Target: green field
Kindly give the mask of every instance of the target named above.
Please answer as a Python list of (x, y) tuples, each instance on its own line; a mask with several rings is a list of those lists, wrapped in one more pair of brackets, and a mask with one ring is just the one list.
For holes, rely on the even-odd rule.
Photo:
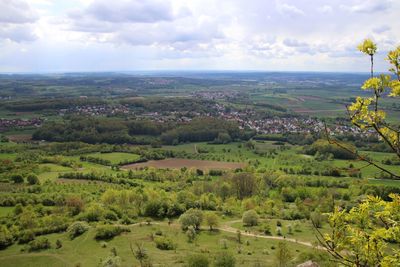
[(106, 160), (108, 160), (112, 163), (110, 164), (119, 164), (125, 161), (134, 161), (139, 159), (140, 157), (139, 155), (128, 153), (124, 153), (115, 152), (111, 153), (95, 153), (85, 155), (88, 156), (99, 158)]
[[(218, 252), (225, 251), (232, 253), (236, 258), (237, 266), (251, 266), (258, 262), (268, 266), (274, 263), (275, 259), (275, 249), (279, 241), (261, 238), (249, 237), (243, 236), (241, 245), (236, 240), (236, 235), (220, 231), (210, 232), (206, 230), (202, 231), (194, 243), (188, 243), (185, 233), (175, 225), (167, 226), (165, 222), (161, 225), (141, 226), (138, 225), (129, 227), (132, 233), (127, 233), (108, 241), (105, 248), (102, 247), (100, 242), (94, 240), (94, 228), (72, 241), (64, 234), (53, 234), (48, 236), (51, 243), (54, 244), (57, 239), (61, 240), (63, 245), (60, 249), (53, 248), (43, 252), (27, 253), (21, 253), (20, 250), (23, 246), (19, 245), (15, 245), (0, 254), (0, 259), (3, 266), (55, 266), (75, 266), (79, 264), (82, 266), (95, 266), (102, 260), (109, 256), (111, 248), (116, 248), (118, 256), (121, 258), (121, 266), (136, 266), (140, 263), (135, 259), (130, 250), (130, 244), (141, 243), (149, 253), (151, 261), (157, 266), (185, 266), (186, 258), (190, 255), (198, 253), (206, 253), (211, 260), (216, 256)], [(161, 230), (162, 234), (173, 239), (177, 246), (177, 250), (165, 251), (156, 248), (154, 242), (150, 241), (150, 236), (156, 232)], [(303, 245), (297, 245), (291, 242), (287, 242), (289, 247), (293, 252), (293, 262), (301, 262), (307, 255), (316, 253), (314, 249)], [(224, 249), (221, 242), (226, 239), (227, 249)], [(242, 253), (238, 253), (239, 246)]]

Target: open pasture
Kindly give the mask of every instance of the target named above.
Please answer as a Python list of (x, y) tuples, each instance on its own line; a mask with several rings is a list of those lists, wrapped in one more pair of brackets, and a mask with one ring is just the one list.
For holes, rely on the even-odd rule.
[(224, 162), (204, 160), (182, 159), (172, 158), (171, 159), (157, 160), (153, 160), (146, 162), (142, 163), (138, 163), (126, 165), (122, 168), (129, 169), (140, 169), (146, 167), (152, 167), (160, 169), (174, 169), (187, 168), (189, 169), (194, 168), (204, 170), (219, 169), (223, 170), (232, 169), (242, 168), (247, 165), (243, 163), (229, 162)]

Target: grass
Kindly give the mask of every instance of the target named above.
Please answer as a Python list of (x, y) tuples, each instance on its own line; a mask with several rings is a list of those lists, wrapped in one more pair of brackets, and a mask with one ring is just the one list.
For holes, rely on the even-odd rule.
[(110, 153), (95, 153), (85, 155), (88, 156), (99, 158), (106, 160), (108, 160), (112, 163), (110, 164), (119, 164), (124, 162), (125, 161), (134, 161), (139, 159), (140, 157), (140, 155), (129, 153), (114, 152)]
[[(255, 144), (255, 151), (262, 153), (275, 151), (277, 153), (273, 157), (269, 156), (261, 156), (253, 151), (245, 147), (243, 143), (234, 143), (218, 145), (203, 143), (205, 142), (178, 145), (176, 146), (163, 146), (164, 150), (182, 151), (194, 155), (196, 159), (210, 160), (214, 160), (230, 162), (244, 162), (248, 163), (254, 161), (258, 161), (257, 169), (271, 169), (276, 170), (285, 168), (287, 169), (291, 168), (295, 170), (299, 170), (304, 166), (311, 166), (315, 169), (321, 171), (333, 166), (342, 170), (342, 174), (346, 176), (348, 169), (350, 165), (361, 170), (362, 177), (368, 179), (380, 177), (381, 171), (372, 166), (364, 167), (368, 164), (364, 162), (356, 160), (343, 160), (335, 159), (331, 161), (314, 161), (312, 156), (301, 154), (301, 147), (297, 146), (285, 145), (286, 150), (280, 150), (280, 146), (271, 141), (257, 141)], [(382, 160), (389, 157), (393, 157), (394, 154), (379, 152), (363, 151), (361, 152), (368, 155), (378, 163), (381, 164)], [(400, 166), (386, 166), (384, 167), (396, 173), (400, 173)], [(208, 153), (196, 153), (195, 146), (198, 151), (204, 150)], [(393, 184), (400, 186), (400, 182), (394, 181)]]
[(15, 207), (0, 207), (0, 218), (2, 217), (6, 217), (8, 215), (13, 212), (14, 208)]
[[(242, 244), (237, 243), (235, 234), (214, 231), (216, 232), (203, 231), (198, 235), (197, 240), (193, 243), (188, 243), (185, 233), (181, 231), (178, 227), (163, 225), (144, 225), (142, 226), (132, 226), (130, 233), (124, 234), (109, 241), (106, 248), (102, 247), (100, 242), (94, 240), (95, 230), (92, 228), (86, 233), (72, 241), (68, 239), (66, 234), (52, 234), (47, 236), (52, 244), (53, 248), (48, 250), (34, 253), (20, 252), (22, 245), (14, 245), (8, 249), (0, 252), (0, 260), (3, 267), (24, 266), (75, 266), (79, 264), (82, 266), (97, 266), (101, 259), (105, 259), (109, 255), (112, 248), (116, 248), (118, 254), (121, 259), (121, 266), (138, 266), (139, 262), (135, 259), (130, 250), (130, 244), (140, 243), (144, 246), (152, 262), (156, 266), (184, 266), (187, 256), (196, 253), (206, 253), (210, 259), (213, 259), (218, 252), (226, 250), (222, 248), (221, 240), (226, 240), (227, 247), (226, 251), (230, 252), (236, 257), (237, 266), (251, 266), (257, 262), (261, 262), (266, 266), (271, 266), (274, 261), (275, 248), (280, 241), (251, 237), (242, 237)], [(172, 238), (177, 245), (177, 250), (166, 251), (157, 249), (150, 236), (156, 232), (158, 230), (168, 237)], [(289, 247), (295, 260), (303, 252), (313, 253), (314, 249), (298, 244), (288, 242)], [(62, 248), (58, 249), (54, 248), (54, 244), (57, 239), (61, 240), (63, 244)], [(241, 247), (242, 253), (238, 254), (238, 247)]]

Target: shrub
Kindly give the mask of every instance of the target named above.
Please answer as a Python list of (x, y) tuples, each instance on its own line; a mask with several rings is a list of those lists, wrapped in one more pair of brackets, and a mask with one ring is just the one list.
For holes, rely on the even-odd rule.
[(9, 230), (4, 226), (1, 226), (0, 231), (0, 250), (5, 248), (13, 244), (13, 237)]
[(71, 240), (77, 237), (78, 236), (82, 235), (84, 233), (89, 229), (89, 225), (85, 222), (81, 222), (77, 221), (79, 222), (74, 222), (73, 224), (69, 226), (67, 231), (69, 236)]
[(208, 257), (208, 256), (201, 254), (196, 254), (189, 256), (187, 260), (187, 266), (190, 267), (208, 267), (210, 263)]
[(191, 226), (197, 230), (197, 228), (198, 230), (203, 219), (203, 213), (199, 210), (194, 209), (190, 209), (180, 216), (179, 221), (183, 230), (186, 230)]
[(24, 181), (24, 180), (23, 176), (18, 174), (15, 174), (10, 177), (11, 181), (13, 181), (15, 183), (23, 183)]
[(28, 175), (27, 180), (27, 182), (31, 185), (39, 184), (39, 180), (37, 176), (33, 174), (29, 174), (31, 175)]
[(32, 231), (28, 230), (23, 232), (22, 233), (19, 238), (18, 243), (20, 244), (24, 244), (28, 243), (33, 240), (35, 239), (35, 233)]
[(103, 216), (104, 210), (100, 205), (94, 205), (90, 207), (85, 212), (79, 215), (79, 219), (85, 221), (91, 222), (95, 221), (99, 221), (101, 220)]
[(164, 236), (157, 236), (154, 240), (156, 244), (156, 247), (161, 250), (174, 250), (176, 247), (176, 245), (171, 239)]
[(118, 219), (118, 217), (116, 213), (110, 210), (109, 210), (105, 212), (104, 217), (106, 219), (112, 221), (117, 221)]
[(253, 210), (249, 210), (244, 213), (242, 218), (244, 226), (256, 226), (258, 223), (258, 216), (257, 212)]
[(62, 241), (58, 239), (56, 241), (56, 249), (58, 249), (62, 247)]
[(214, 266), (217, 267), (234, 267), (236, 262), (235, 257), (230, 253), (223, 251), (225, 252), (222, 252), (218, 253), (215, 259)]
[(32, 251), (36, 251), (40, 250), (47, 249), (51, 248), (51, 245), (49, 241), (46, 237), (40, 237), (30, 242), (29, 243), (29, 249), (27, 249), (31, 252)]
[(96, 229), (95, 239), (100, 240), (107, 240), (111, 239), (116, 236), (119, 235), (124, 232), (129, 232), (131, 231), (127, 228), (125, 228), (117, 226), (101, 226)]

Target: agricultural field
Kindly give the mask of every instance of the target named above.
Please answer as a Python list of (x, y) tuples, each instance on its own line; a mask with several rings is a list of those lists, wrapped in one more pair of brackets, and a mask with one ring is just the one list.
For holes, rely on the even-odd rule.
[(163, 159), (165, 160), (150, 161), (143, 163), (137, 163), (124, 166), (124, 169), (140, 169), (146, 167), (151, 167), (159, 169), (178, 169), (185, 168), (192, 169), (209, 170), (213, 169), (214, 170), (228, 170), (244, 168), (247, 164), (241, 163), (223, 162), (203, 160), (183, 159)]

